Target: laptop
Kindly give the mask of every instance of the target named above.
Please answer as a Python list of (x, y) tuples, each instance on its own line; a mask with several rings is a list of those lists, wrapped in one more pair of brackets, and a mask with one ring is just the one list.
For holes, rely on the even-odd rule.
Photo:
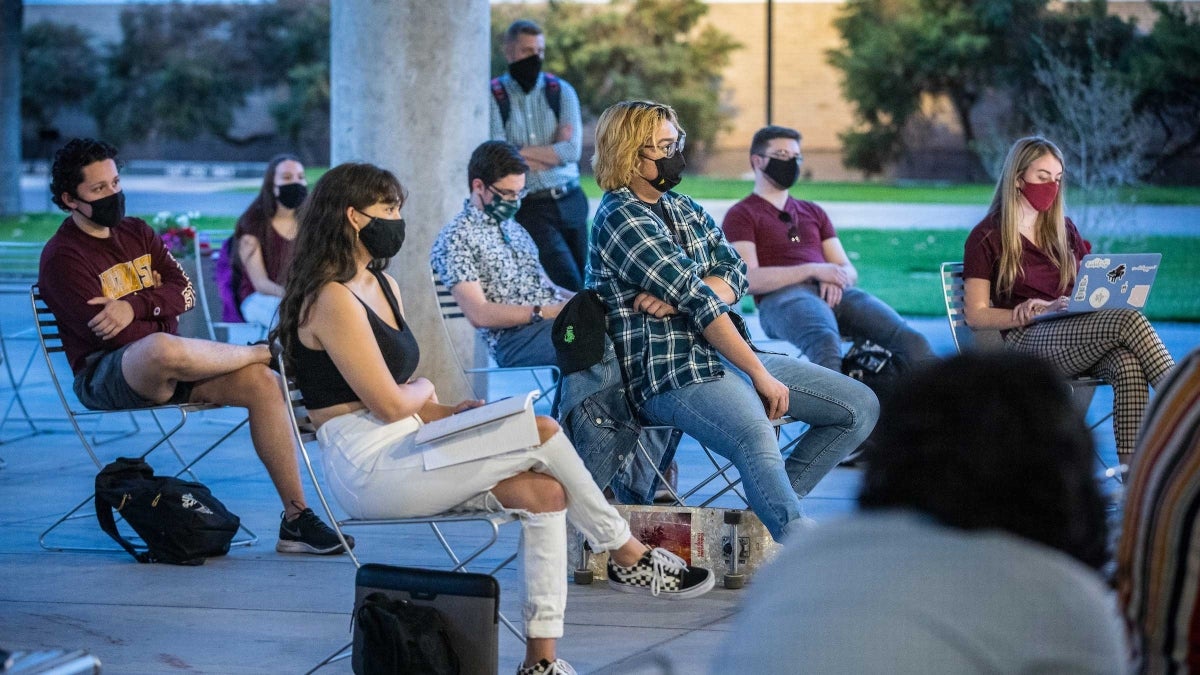
[(1129, 308), (1143, 310), (1158, 270), (1162, 254), (1154, 253), (1132, 254), (1093, 254), (1087, 255), (1082, 259), (1074, 288), (1070, 296), (1067, 308), (1059, 311), (1043, 313), (1034, 317), (1035, 322), (1109, 309)]

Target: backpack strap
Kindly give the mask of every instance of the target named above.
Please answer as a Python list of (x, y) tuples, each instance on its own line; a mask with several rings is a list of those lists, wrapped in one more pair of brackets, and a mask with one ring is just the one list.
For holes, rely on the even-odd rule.
[[(548, 72), (543, 72), (544, 82), (543, 94), (549, 106), (557, 119), (561, 118), (561, 96), (562, 88), (560, 78)], [(511, 102), (500, 78), (496, 77), (491, 80), (490, 85), (492, 95), (496, 102), (502, 119), (502, 125), (506, 125), (511, 113)]]
[(561, 83), (558, 77), (548, 72), (544, 72), (544, 81), (545, 85), (543, 91), (547, 102), (554, 114), (557, 120), (561, 118)]
[(505, 89), (498, 76), (490, 81), (490, 85), (492, 95), (496, 102), (502, 119), (502, 125), (506, 125), (511, 113), (511, 102)]
[(94, 498), (97, 519), (101, 529), (120, 545), (139, 563), (149, 563), (153, 561), (148, 551), (139, 553), (130, 541), (121, 536), (116, 526), (115, 520), (112, 514), (112, 507), (97, 494)]

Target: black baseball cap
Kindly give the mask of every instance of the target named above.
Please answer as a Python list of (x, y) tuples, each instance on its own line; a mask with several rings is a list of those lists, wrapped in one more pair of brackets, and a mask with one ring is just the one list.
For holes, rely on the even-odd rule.
[(584, 289), (568, 301), (556, 318), (552, 327), (552, 339), (557, 355), (557, 364), (563, 374), (584, 370), (600, 362), (604, 352), (607, 307), (596, 291), (591, 289)]

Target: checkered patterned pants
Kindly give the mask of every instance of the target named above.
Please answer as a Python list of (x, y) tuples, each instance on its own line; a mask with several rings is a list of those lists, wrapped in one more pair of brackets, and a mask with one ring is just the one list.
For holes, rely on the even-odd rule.
[(1008, 348), (1044, 358), (1066, 376), (1090, 375), (1098, 377), (1112, 385), (1114, 393), (1114, 412), (1113, 423), (1118, 455), (1123, 463), (1127, 463), (1133, 454), (1143, 416), (1149, 401), (1149, 386), (1157, 386), (1169, 370), (1174, 367), (1174, 361), (1147, 319), (1137, 311), (1128, 309), (1101, 311), (1037, 323), (1009, 331), (1005, 337), (1005, 343)]

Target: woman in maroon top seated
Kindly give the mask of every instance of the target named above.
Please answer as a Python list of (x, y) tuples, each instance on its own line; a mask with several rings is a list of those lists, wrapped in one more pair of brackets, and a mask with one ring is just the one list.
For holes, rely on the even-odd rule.
[(307, 195), (307, 183), (302, 163), (294, 155), (282, 154), (270, 159), (258, 196), (238, 219), (234, 235), (236, 245), (233, 263), (241, 273), (239, 286), (234, 289), (240, 314), (247, 323), (256, 324), (265, 331), (275, 325), (277, 312), (291, 263), (297, 229), (296, 211)]
[(1065, 308), (1076, 277), (1080, 260), (1091, 248), (1064, 213), (1063, 154), (1052, 142), (1038, 136), (1017, 140), (1008, 153), (987, 217), (971, 231), (964, 248), (965, 312), (967, 325), (975, 329), (999, 329), (1007, 348), (1043, 357), (1067, 376), (1096, 375), (1114, 386), (1114, 427), (1118, 456), (1123, 465), (1130, 461), (1149, 396), (1149, 385), (1157, 386), (1175, 363), (1145, 316), (1133, 309), (1104, 310), (1033, 324), (1035, 315)]

